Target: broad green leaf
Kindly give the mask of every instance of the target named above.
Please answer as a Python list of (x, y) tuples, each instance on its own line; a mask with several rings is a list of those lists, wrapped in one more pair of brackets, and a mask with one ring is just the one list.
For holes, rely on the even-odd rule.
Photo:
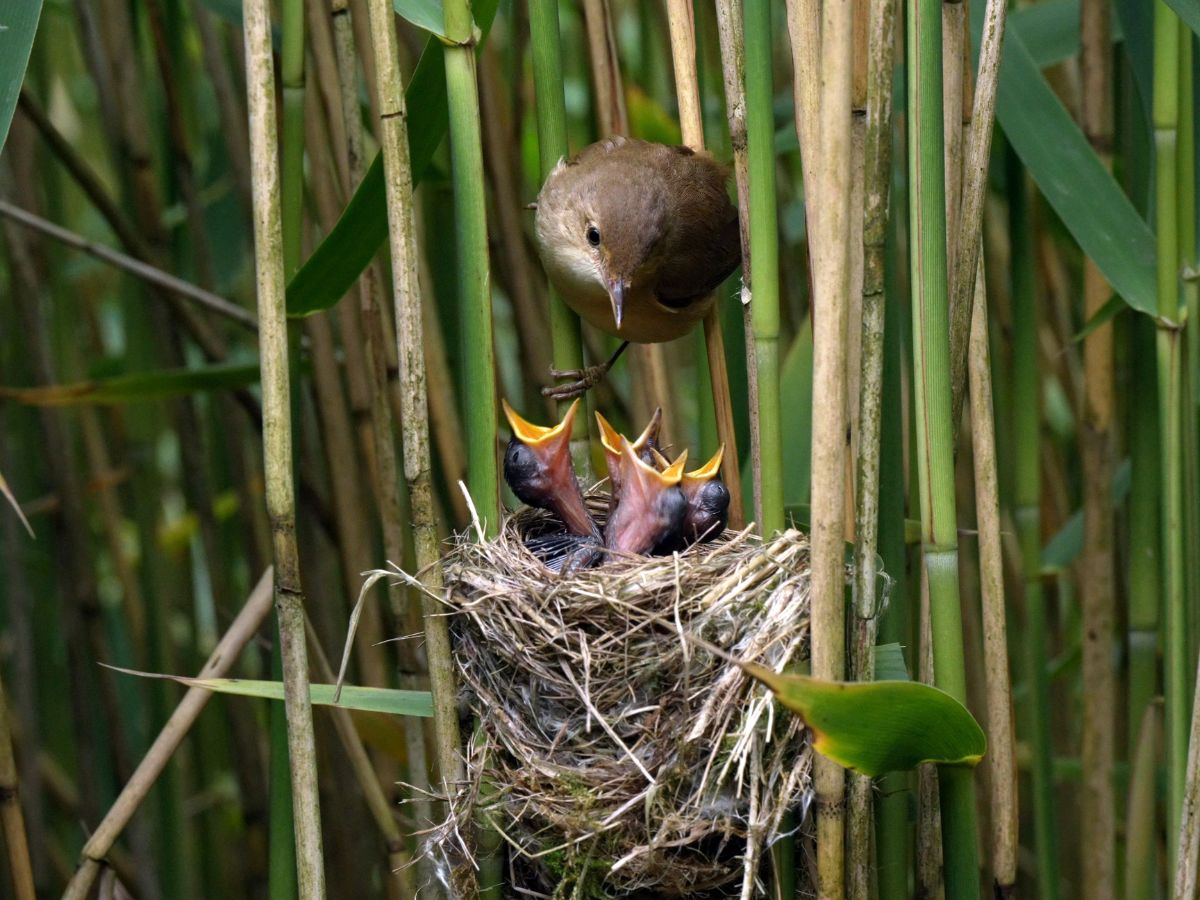
[(4, 145), (19, 96), (40, 16), (43, 0), (0, 0), (0, 150)]
[[(377, 155), (335, 226), (294, 276), (287, 287), (287, 308), (289, 316), (306, 316), (332, 307), (347, 293), (387, 238), (387, 215), (381, 153)], [(432, 36), (427, 42), (406, 92), (407, 127), (413, 183), (418, 184), (449, 126), (442, 42)], [(481, 0), (474, 6), (478, 28), (486, 35), (495, 16), (498, 0)]]
[(393, 0), (393, 7), (396, 13), (416, 26), (425, 30), (436, 36), (444, 36), (444, 19), (443, 8), (441, 0)]
[[(429, 692), (344, 685), (338, 703), (334, 702), (336, 686), (331, 684), (310, 684), (310, 698), (313, 705), (336, 706), (353, 710), (404, 716), (433, 717), (432, 696)], [(115, 667), (108, 667), (127, 674), (171, 680), (189, 687), (199, 687), (219, 693), (281, 701), (285, 698), (283, 682), (224, 678), (196, 678), (148, 673)]]
[(28, 388), (0, 387), (0, 397), (35, 406), (111, 405), (154, 400), (191, 393), (239, 388), (258, 383), (260, 370), (257, 364), (221, 364), (194, 368), (137, 373), (68, 384)]
[[(1073, 514), (1043, 548), (1040, 558), (1040, 564), (1043, 574), (1052, 574), (1064, 570), (1078, 559), (1082, 551), (1083, 539), (1083, 511), (1079, 510)], [(1124, 459), (1114, 472), (1111, 491), (1113, 505), (1118, 506), (1123, 503), (1130, 490), (1131, 482), (1131, 465), (1129, 459)]]
[(962, 704), (945, 692), (929, 685), (913, 681), (832, 682), (801, 675), (776, 673), (759, 665), (743, 664), (745, 671), (775, 692), (780, 702), (800, 715), (813, 734), (813, 746), (818, 752), (848, 769), (873, 777), (890, 771), (909, 770), (922, 763), (975, 766), (986, 752), (986, 739), (979, 724)]
[(1184, 24), (1195, 34), (1200, 36), (1200, 4), (1195, 0), (1165, 0), (1166, 4), (1173, 10)]
[(902, 644), (895, 642), (877, 645), (873, 648), (875, 681), (906, 681), (912, 680), (904, 657)]
[[(780, 393), (781, 407), (788, 412), (782, 418), (782, 442), (788, 453), (789, 464), (784, 467), (784, 504), (797, 506), (809, 502), (812, 410), (813, 399), (812, 392), (813, 340), (811, 317), (805, 317), (784, 358), (780, 378)], [(752, 470), (748, 464), (743, 470), (749, 474)], [(752, 497), (752, 491), (747, 491), (743, 496)]]
[[(1156, 316), (1155, 238), (1051, 89), (1017, 31), (1011, 31), (1005, 36), (997, 97), (997, 118), (1006, 136), (1045, 197), (1086, 255), (1095, 261), (1116, 293), (1132, 308)], [(983, 4), (970, 5), (976, 47), (982, 22)]]
[(1109, 322), (1128, 307), (1118, 295), (1113, 295), (1107, 302), (1088, 319), (1084, 326), (1073, 338), (1073, 342), (1081, 342), (1098, 329)]
[[(1006, 18), (1007, 34), (1018, 33), (1039, 68), (1045, 68), (1074, 56), (1079, 52), (1080, 0), (1043, 0), (1027, 6), (1012, 10)], [(1111, 23), (1111, 36), (1114, 42), (1123, 40), (1119, 21), (1114, 17)]]

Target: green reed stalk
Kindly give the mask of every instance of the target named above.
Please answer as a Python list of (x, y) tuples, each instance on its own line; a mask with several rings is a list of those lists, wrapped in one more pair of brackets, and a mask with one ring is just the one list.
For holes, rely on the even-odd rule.
[(275, 602), (278, 616), (288, 732), (288, 752), (295, 820), (296, 862), (299, 895), (303, 900), (324, 898), (325, 892), (315, 743), (308, 686), (308, 665), (295, 519), (287, 326), (285, 321), (283, 240), (282, 236), (273, 67), (269, 4), (262, 0), (244, 0), (245, 49), (254, 183), (254, 224), (263, 405), (263, 435), (266, 500), (273, 537), (275, 560)]
[(16, 900), (36, 900), (34, 878), (24, 818), (18, 790), (18, 775), (9, 723), (10, 715), (2, 679), (0, 679), (0, 833), (4, 834), (7, 851), (8, 866)]
[[(924, 566), (928, 577), (933, 643), (935, 684), (965, 704), (967, 699), (959, 589), (949, 348), (944, 166), (941, 37), (941, 4), (936, 0), (916, 0), (908, 6), (910, 227), (916, 439)], [(943, 766), (939, 772), (946, 893), (950, 899), (979, 897), (979, 873), (973, 776), (969, 770)]]
[(280, 61), (283, 113), (281, 176), (281, 203), (285, 278), (295, 272), (301, 262), (304, 191), (303, 163), (304, 155), (304, 101), (306, 76), (305, 65), (305, 22), (303, 0), (283, 0), (280, 7), (282, 42)]
[(1025, 677), (1029, 690), (1029, 732), (1027, 738), (1033, 750), (1031, 807), (1033, 813), (1038, 895), (1044, 900), (1058, 897), (1058, 857), (1055, 825), (1047, 663), (1046, 612), (1040, 568), (1041, 528), (1040, 432), (1041, 388), (1038, 359), (1033, 236), (1025, 174), (1011, 149), (1007, 155), (1013, 310), (1012, 390), (1014, 466), (1014, 517), (1021, 554), (1026, 620), (1024, 624)]
[(1156, 786), (1161, 739), (1161, 710), (1156, 702), (1144, 708), (1139, 726), (1131, 731), (1130, 774), (1126, 820), (1125, 865), (1125, 900), (1153, 900), (1157, 895), (1157, 853)]
[[(1165, 703), (1168, 824), (1177, 825), (1180, 819), (1187, 751), (1188, 705), (1188, 674), (1186, 660), (1187, 621), (1183, 580), (1181, 386), (1180, 293), (1178, 247), (1178, 217), (1177, 138), (1179, 87), (1179, 20), (1161, 0), (1155, 4), (1153, 117), (1155, 153), (1158, 313), (1160, 317), (1156, 343), (1160, 417), (1159, 448), (1161, 456), (1160, 525), (1163, 541), (1163, 599), (1166, 623), (1164, 696)], [(1167, 828), (1173, 864), (1176, 833), (1174, 827)]]
[(766, 537), (784, 527), (782, 459), (779, 386), (779, 302), (777, 217), (773, 141), (771, 25), (769, 4), (751, 2), (744, 5), (746, 120), (749, 182), (750, 252), (755, 267), (751, 310), (758, 378), (757, 414), (759, 427), (759, 462), (762, 486), (761, 506), (756, 511), (760, 532)]
[(497, 418), (494, 351), (481, 132), (472, 18), (468, 0), (447, 0), (444, 5), (445, 31), (450, 42), (444, 52), (448, 97), (449, 125), (454, 200), (462, 340), (463, 392), (466, 402), (464, 421), (468, 451), (468, 486), (487, 535), (494, 534), (499, 527), (496, 427)]
[[(540, 173), (543, 180), (568, 152), (562, 55), (558, 4), (553, 0), (529, 0), (529, 23), (536, 111)], [(581, 369), (583, 365), (581, 327), (578, 315), (566, 305), (557, 291), (549, 287), (550, 321), (554, 368), (561, 370)], [(590, 416), (576, 416), (572, 438), (572, 455), (577, 465), (590, 471), (590, 459), (587, 443)], [(559, 414), (564, 415), (571, 401), (560, 401)]]

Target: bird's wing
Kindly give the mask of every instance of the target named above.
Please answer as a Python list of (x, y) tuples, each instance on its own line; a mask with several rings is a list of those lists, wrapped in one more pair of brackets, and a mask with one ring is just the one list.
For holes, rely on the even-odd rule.
[(734, 270), (741, 261), (740, 239), (737, 210), (729, 203), (718, 221), (683, 218), (681, 225), (672, 230), (670, 246), (660, 271), (655, 293), (661, 303), (674, 308), (684, 307), (705, 297), (723, 282)]

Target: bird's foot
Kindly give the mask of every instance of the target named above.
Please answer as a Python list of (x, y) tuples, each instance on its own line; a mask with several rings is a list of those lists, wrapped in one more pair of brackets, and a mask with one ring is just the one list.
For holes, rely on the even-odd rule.
[(581, 369), (558, 370), (552, 367), (549, 372), (554, 380), (571, 379), (566, 383), (548, 387), (543, 387), (541, 392), (543, 396), (559, 401), (569, 400), (581, 396), (601, 381), (609, 371), (610, 363), (588, 366)]

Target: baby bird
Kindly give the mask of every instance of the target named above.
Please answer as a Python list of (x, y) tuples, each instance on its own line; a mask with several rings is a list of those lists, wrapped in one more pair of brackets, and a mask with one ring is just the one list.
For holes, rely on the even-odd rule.
[[(621, 473), (619, 465), (622, 435), (609, 423), (599, 411), (594, 411), (599, 428), (600, 439), (605, 455), (610, 484), (611, 506), (615, 506), (619, 499), (621, 490)], [(655, 464), (652, 454), (655, 450), (662, 421), (662, 408), (655, 409), (650, 422), (639, 436), (631, 445), (636, 456), (649, 465)]]
[(673, 340), (688, 333), (713, 305), (713, 291), (740, 263), (738, 215), (726, 192), (727, 170), (707, 154), (683, 147), (615, 137), (593, 144), (551, 171), (536, 201), (536, 234), (540, 255), (550, 279), (567, 304), (588, 323), (626, 342), (607, 363), (577, 372), (553, 372), (556, 377), (578, 377), (578, 382), (543, 391), (559, 398), (579, 395), (601, 379), (628, 342), (653, 343)]
[(573, 421), (579, 405), (578, 399), (568, 410), (562, 421), (554, 427), (539, 426), (528, 422), (518, 415), (506, 401), (502, 401), (503, 410), (514, 433), (506, 449), (504, 461), (504, 477), (518, 499), (530, 506), (549, 510), (558, 516), (571, 534), (599, 539), (600, 531), (586, 508), (573, 468), (569, 445)]
[(686, 451), (664, 471), (660, 472), (639, 459), (627, 438), (619, 436), (620, 456), (615, 466), (621, 486), (620, 496), (605, 528), (605, 546), (610, 550), (628, 554), (646, 554), (661, 541), (680, 528), (687, 512), (687, 501), (679, 486), (686, 461)]
[[(683, 474), (680, 485), (688, 504), (684, 519), (678, 531), (667, 535), (654, 549), (654, 555), (666, 555), (696, 543), (705, 543), (715, 539), (723, 532), (728, 522), (730, 495), (728, 489), (720, 479), (719, 475), (724, 449), (723, 444), (711, 459), (700, 468)], [(668, 465), (667, 460), (656, 452), (656, 463), (660, 469)]]

